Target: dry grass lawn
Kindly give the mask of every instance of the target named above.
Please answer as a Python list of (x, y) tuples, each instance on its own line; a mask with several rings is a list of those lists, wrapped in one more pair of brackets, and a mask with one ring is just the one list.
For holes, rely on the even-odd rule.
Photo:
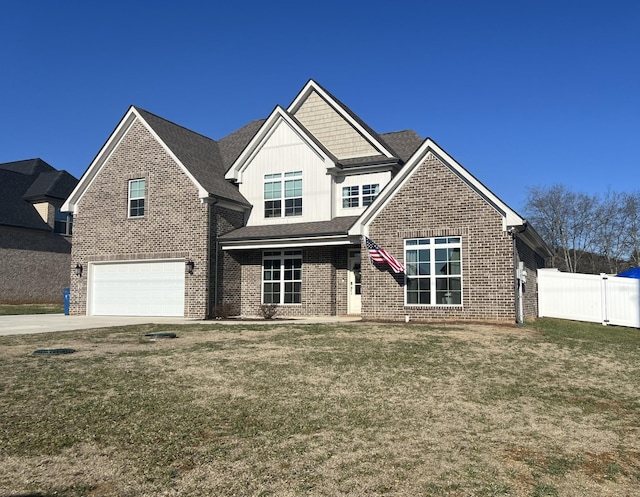
[[(242, 325), (142, 326), (0, 338), (0, 496), (341, 496), (640, 496), (640, 331), (542, 319), (529, 327), (357, 323), (346, 325), (303, 325), (292, 323)], [(51, 356), (33, 355), (34, 349), (75, 348), (75, 354)], [(174, 331), (179, 338), (151, 340), (143, 335), (152, 331)]]

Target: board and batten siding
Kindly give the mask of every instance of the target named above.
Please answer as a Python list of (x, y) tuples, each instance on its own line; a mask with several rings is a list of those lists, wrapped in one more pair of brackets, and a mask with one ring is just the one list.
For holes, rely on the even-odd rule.
[(342, 198), (342, 191), (343, 187), (352, 186), (360, 186), (360, 198), (362, 195), (362, 185), (378, 184), (381, 191), (391, 179), (391, 171), (382, 172), (350, 175), (336, 178), (334, 185), (334, 194), (335, 202), (334, 207), (335, 216), (351, 216), (361, 214), (365, 209), (360, 202), (360, 207), (346, 208), (343, 207)]
[(314, 91), (307, 98), (294, 115), (331, 153), (339, 159), (374, 156), (380, 153), (364, 137), (318, 94)]
[[(284, 121), (280, 121), (265, 143), (251, 160), (245, 173), (246, 177), (253, 180), (239, 184), (240, 191), (254, 207), (251, 212), (247, 222), (247, 226), (258, 225), (293, 223), (330, 220), (332, 216), (332, 177), (328, 174), (324, 160)], [(303, 197), (303, 214), (299, 216), (272, 218), (264, 218), (264, 175), (269, 174), (292, 172), (302, 171)]]

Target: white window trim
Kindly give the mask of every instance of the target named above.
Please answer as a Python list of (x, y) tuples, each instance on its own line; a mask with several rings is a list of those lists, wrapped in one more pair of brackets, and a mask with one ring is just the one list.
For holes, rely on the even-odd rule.
[[(431, 242), (423, 247), (431, 250), (429, 263), (431, 267), (430, 275), (414, 278), (417, 279), (429, 279), (431, 283), (430, 286), (430, 296), (431, 303), (427, 304), (413, 303), (409, 303), (407, 299), (408, 281), (411, 277), (405, 271), (404, 300), (405, 307), (418, 307), (422, 308), (433, 307), (445, 307), (462, 308), (464, 304), (464, 289), (463, 266), (462, 237), (458, 236), (451, 236), (449, 237), (423, 237), (407, 239), (404, 240), (404, 255), (405, 269), (408, 265), (407, 256), (407, 250), (416, 250), (419, 245), (407, 245), (407, 241), (422, 240), (428, 240)], [(460, 248), (460, 274), (447, 276), (447, 278), (460, 278), (460, 298), (461, 302), (458, 304), (437, 303), (436, 299), (437, 289), (436, 280), (445, 278), (446, 277), (438, 277), (433, 270), (435, 263), (435, 250), (442, 248)], [(449, 242), (436, 244), (436, 240), (450, 240), (457, 239), (457, 242)]]
[[(127, 213), (127, 217), (133, 219), (145, 217), (147, 212), (147, 204), (146, 197), (147, 183), (146, 178), (136, 178), (128, 181), (128, 192)], [(131, 202), (134, 200), (140, 200), (141, 198), (144, 202), (143, 213), (142, 215), (131, 215)], [(131, 189), (132, 183), (142, 181), (144, 182), (144, 191), (143, 196), (132, 197), (131, 193)]]
[[(342, 187), (342, 209), (355, 209), (367, 207), (372, 203), (380, 192), (380, 183), (368, 183), (368, 184), (345, 186)], [(375, 194), (364, 194), (365, 187), (374, 188), (376, 192)], [(345, 205), (345, 199), (355, 199), (357, 205)], [(349, 193), (352, 193), (353, 189), (356, 189), (356, 194), (349, 195), (345, 196), (345, 189), (349, 189)], [(365, 206), (365, 197), (370, 199), (368, 203)]]
[[(276, 219), (286, 217), (301, 217), (304, 213), (286, 215), (286, 201), (288, 200), (303, 199), (303, 192), (302, 188), (299, 196), (289, 197), (286, 194), (287, 182), (298, 180), (302, 181), (303, 175), (303, 171), (294, 171), (292, 172), (265, 174), (263, 184), (263, 213), (264, 219)], [(280, 184), (280, 196), (276, 198), (271, 198), (267, 199), (264, 194), (266, 184), (277, 182)], [(266, 216), (266, 202), (271, 202), (274, 201), (280, 201), (280, 216)]]
[[(265, 302), (264, 283), (280, 283), (280, 302), (271, 302), (280, 306), (302, 306), (302, 287), (303, 283), (302, 274), (302, 250), (268, 250), (262, 252), (261, 279), (261, 303), (268, 305), (272, 303)], [(300, 279), (285, 280), (285, 259), (299, 259), (301, 264), (300, 273)], [(265, 260), (280, 260), (280, 276), (279, 280), (264, 280), (265, 268)], [(285, 283), (300, 283), (300, 303), (293, 302), (289, 303), (284, 303), (285, 291)]]

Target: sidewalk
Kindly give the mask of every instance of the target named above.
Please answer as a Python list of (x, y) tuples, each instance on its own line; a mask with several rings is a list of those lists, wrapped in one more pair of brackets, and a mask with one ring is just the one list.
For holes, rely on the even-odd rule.
[(176, 317), (133, 317), (111, 316), (66, 316), (62, 314), (39, 314), (37, 315), (22, 315), (0, 316), (0, 336), (28, 334), (87, 329), (150, 323), (193, 324), (199, 323), (212, 324), (231, 324), (235, 325), (250, 324), (272, 324), (277, 321), (283, 324), (299, 322), (311, 323), (351, 322), (360, 320), (360, 316), (338, 316), (297, 318), (290, 320), (259, 320), (253, 321), (231, 320), (199, 320)]

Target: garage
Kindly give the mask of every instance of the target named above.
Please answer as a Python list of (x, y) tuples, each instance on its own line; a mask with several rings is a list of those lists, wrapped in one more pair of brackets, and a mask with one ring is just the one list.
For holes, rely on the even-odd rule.
[(94, 263), (89, 266), (89, 315), (156, 316), (184, 316), (185, 270), (185, 260), (176, 260), (119, 262), (115, 263)]

